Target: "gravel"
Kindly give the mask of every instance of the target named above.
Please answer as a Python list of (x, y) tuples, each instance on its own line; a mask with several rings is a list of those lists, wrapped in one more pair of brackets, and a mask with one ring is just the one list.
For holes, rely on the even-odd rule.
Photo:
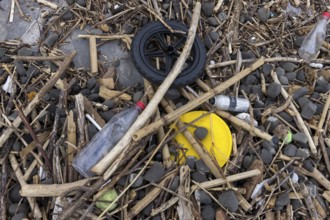
[(220, 204), (226, 208), (231, 212), (235, 212), (237, 211), (239, 206), (239, 202), (233, 190), (228, 190), (223, 192), (219, 195), (219, 199), (218, 200)]
[(290, 203), (289, 193), (285, 193), (287, 192), (281, 194), (277, 197), (276, 202), (276, 206), (279, 207), (285, 206)]
[(281, 62), (280, 65), (285, 71), (289, 72), (293, 72), (297, 67), (294, 63), (288, 62)]
[(60, 36), (56, 33), (51, 33), (46, 39), (44, 43), (45, 43), (46, 46), (50, 48), (51, 47), (54, 45), (59, 37)]
[(302, 87), (296, 90), (296, 91), (292, 93), (292, 97), (295, 101), (296, 100), (299, 98), (304, 96), (308, 94), (308, 90), (309, 91), (307, 87)]
[(205, 220), (214, 220), (215, 216), (215, 209), (211, 206), (206, 206), (202, 207), (202, 213), (201, 211), (202, 219)]
[(211, 198), (205, 191), (201, 190), (196, 190), (195, 192), (195, 196), (196, 200), (200, 202), (201, 204), (206, 205), (210, 205), (212, 204), (212, 200)]
[(155, 183), (159, 182), (163, 177), (165, 173), (165, 170), (161, 163), (157, 162), (155, 162), (148, 170), (145, 174), (144, 177), (144, 179), (150, 182)]
[(283, 154), (287, 156), (291, 157), (295, 156), (297, 149), (297, 147), (295, 145), (291, 144), (287, 145), (284, 149)]
[(314, 116), (317, 110), (317, 106), (312, 102), (310, 102), (306, 103), (303, 107), (301, 112), (301, 116), (305, 119), (309, 120), (310, 119)]
[(195, 164), (197, 160), (194, 156), (188, 156), (186, 159), (186, 163), (192, 171), (193, 170), (195, 169)]
[(208, 134), (208, 130), (204, 127), (197, 127), (194, 132), (194, 136), (199, 140), (201, 140), (205, 139), (205, 138), (207, 135)]
[(210, 170), (202, 160), (197, 160), (195, 164), (196, 170), (197, 171), (205, 173), (209, 173), (210, 171)]
[(260, 156), (262, 160), (264, 163), (264, 164), (268, 164), (266, 165), (270, 164), (273, 158), (272, 154), (269, 150), (265, 149), (262, 149), (261, 152)]
[(267, 95), (272, 98), (274, 98), (278, 97), (281, 91), (281, 85), (275, 82), (271, 83), (268, 87), (267, 91)]
[(308, 142), (308, 138), (307, 135), (306, 135), (302, 132), (298, 132), (292, 135), (292, 137), (293, 141), (299, 144), (299, 143), (306, 144)]
[(264, 22), (265, 22), (269, 19), (270, 15), (270, 13), (268, 9), (264, 7), (260, 8), (259, 7), (257, 14), (258, 15), (256, 15), (259, 20), (259, 21)]
[(215, 5), (214, 2), (205, 2), (207, 3), (202, 3), (201, 7), (202, 11), (206, 17), (208, 17), (212, 15), (213, 14), (213, 10)]
[(191, 175), (191, 179), (195, 181), (196, 182), (200, 183), (208, 181), (208, 180), (205, 173), (197, 172), (193, 172)]

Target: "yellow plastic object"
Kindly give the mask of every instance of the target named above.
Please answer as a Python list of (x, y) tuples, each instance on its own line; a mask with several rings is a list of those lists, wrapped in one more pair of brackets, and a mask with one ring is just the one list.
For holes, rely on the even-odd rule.
[[(227, 162), (230, 156), (232, 149), (232, 136), (229, 128), (227, 125), (220, 117), (213, 113), (211, 113), (204, 117), (203, 117), (192, 125), (187, 128), (193, 135), (196, 127), (203, 127), (208, 130), (208, 134), (204, 139), (200, 141), (210, 154), (214, 156), (218, 163), (222, 167)], [(181, 132), (175, 138), (175, 139), (181, 147), (182, 147), (188, 150), (185, 153), (186, 156), (193, 156), (199, 159), (200, 157)], [(205, 111), (193, 111), (185, 114), (180, 117), (181, 122), (189, 123), (207, 112)], [(181, 150), (179, 158), (184, 158)], [(181, 160), (180, 163), (184, 163), (184, 160)]]

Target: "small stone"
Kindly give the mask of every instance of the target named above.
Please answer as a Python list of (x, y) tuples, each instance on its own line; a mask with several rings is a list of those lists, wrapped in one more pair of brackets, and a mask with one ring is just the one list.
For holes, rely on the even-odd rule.
[(200, 202), (201, 204), (208, 205), (212, 204), (212, 200), (211, 198), (205, 191), (201, 190), (196, 190), (195, 192), (195, 196), (196, 200)]
[(137, 91), (139, 92), (135, 92), (133, 95), (133, 101), (136, 102), (140, 101), (144, 94), (142, 91)]
[(59, 101), (60, 90), (58, 89), (51, 89), (48, 94), (49, 94), (49, 100), (56, 103)]
[(197, 160), (195, 165), (196, 167), (196, 171), (202, 172), (205, 173), (209, 173), (210, 171), (210, 170), (206, 164), (201, 160)]
[(315, 87), (315, 91), (321, 93), (327, 93), (330, 89), (330, 84), (328, 82), (324, 81), (322, 81), (318, 80)]
[(2, 63), (11, 63), (13, 60), (14, 59), (8, 56), (6, 54), (3, 58), (2, 56), (1, 62), (2, 60)]
[(97, 82), (95, 77), (92, 77), (88, 79), (87, 82), (87, 89), (91, 89), (90, 90), (95, 86)]
[(111, 109), (112, 108), (115, 106), (115, 102), (113, 100), (107, 99), (109, 100), (105, 100), (102, 104), (107, 106), (107, 107)]
[(89, 138), (90, 139), (92, 139), (94, 136), (98, 131), (98, 129), (94, 126), (96, 125), (91, 124), (90, 123), (87, 127)]
[(1, 59), (4, 55), (5, 57), (5, 55), (7, 51), (5, 48), (0, 48), (0, 57)]
[(310, 99), (319, 100), (321, 97), (320, 93), (316, 92), (314, 92), (310, 97)]
[(267, 95), (272, 98), (274, 98), (278, 97), (278, 96), (281, 92), (281, 85), (275, 82), (271, 83), (268, 87), (267, 91)]
[(216, 26), (220, 25), (219, 20), (218, 22), (217, 18), (213, 17), (208, 17), (206, 20), (208, 24), (213, 25), (211, 26)]
[(154, 205), (152, 202), (148, 204), (142, 211), (143, 214), (147, 216), (150, 216), (151, 212), (154, 207)]
[(239, 206), (239, 202), (234, 192), (235, 191), (230, 190), (222, 192), (219, 196), (219, 200), (218, 198), (219, 203), (229, 210), (231, 212), (235, 212), (237, 211)]
[(213, 45), (213, 39), (212, 41), (211, 37), (209, 33), (207, 33), (204, 38), (204, 42), (205, 46), (209, 49), (211, 49)]
[(74, 17), (73, 13), (69, 10), (68, 10), (63, 14), (62, 18), (64, 21), (68, 21), (73, 19)]
[(259, 84), (259, 82), (257, 78), (255, 77), (257, 76), (252, 75), (248, 75), (243, 81), (245, 85), (252, 85)]
[(27, 214), (23, 213), (18, 213), (12, 217), (11, 220), (21, 220), (26, 218), (27, 216)]
[(22, 145), (21, 141), (17, 140), (16, 140), (13, 145), (12, 148), (13, 151), (20, 151), (22, 149)]
[(290, 81), (290, 82), (295, 80), (297, 75), (297, 72), (290, 72), (286, 74), (287, 79)]
[(67, 0), (65, 1), (69, 4), (67, 5), (71, 5), (75, 3), (75, 0)]
[(296, 100), (299, 98), (304, 96), (308, 94), (308, 90), (309, 91), (307, 87), (302, 87), (296, 90), (296, 91), (292, 93), (292, 97), (295, 101)]
[(84, 89), (80, 91), (83, 96), (88, 97), (91, 93), (92, 92), (88, 89)]
[(305, 119), (309, 120), (310, 119), (315, 115), (317, 108), (317, 106), (312, 102), (308, 102), (308, 103), (304, 105), (301, 112), (301, 116)]
[(206, 179), (206, 174), (204, 173), (199, 172), (195, 172), (191, 174), (192, 181), (193, 180), (199, 183), (200, 183), (208, 181), (207, 177)]
[[(132, 185), (132, 188), (137, 188), (141, 186), (142, 186), (143, 182), (143, 177), (139, 176), (136, 180)], [(137, 174), (133, 173), (129, 175), (129, 181), (130, 183), (136, 178)]]
[(228, 17), (226, 13), (225, 12), (221, 12), (217, 14), (217, 17), (221, 22), (225, 21)]
[(27, 215), (29, 211), (29, 210), (28, 206), (24, 203), (14, 203), (10, 204), (10, 205), (8, 209), (10, 215), (15, 215), (15, 213), (23, 213)]
[(310, 172), (313, 172), (314, 170), (314, 166), (312, 162), (310, 161), (312, 160), (307, 159), (303, 161), (303, 168)]
[(273, 68), (273, 65), (269, 64), (270, 63), (265, 63), (262, 67), (262, 71), (265, 76), (268, 76), (271, 72)]
[(215, 5), (214, 2), (205, 2), (207, 3), (202, 3), (201, 7), (202, 11), (206, 17), (208, 17), (212, 15), (213, 11)]
[(36, 67), (34, 65), (30, 65), (30, 66), (26, 72), (26, 76), (30, 78), (30, 77), (34, 77), (40, 74), (40, 70)]
[(50, 48), (51, 47), (54, 45), (57, 40), (59, 36), (57, 33), (51, 33), (46, 39), (44, 43), (45, 43), (46, 46)]
[(92, 94), (88, 96), (88, 99), (91, 101), (97, 102), (99, 100), (100, 96), (97, 94)]
[(308, 138), (307, 135), (306, 135), (302, 132), (298, 132), (293, 135), (292, 136), (293, 141), (297, 143), (301, 143), (306, 144), (308, 142)]
[(161, 163), (157, 162), (155, 162), (149, 169), (145, 174), (144, 179), (150, 182), (156, 182), (160, 181), (163, 177), (165, 173), (165, 170)]
[(253, 155), (251, 154), (247, 155), (246, 155), (243, 160), (242, 164), (244, 169), (247, 170), (248, 170), (254, 159)]
[(289, 81), (287, 77), (285, 76), (280, 76), (279, 78), (279, 82), (280, 81), (282, 85), (288, 85), (289, 83)]
[(297, 149), (297, 147), (295, 145), (291, 144), (287, 145), (284, 149), (283, 154), (287, 156), (291, 157), (295, 156)]
[(256, 100), (254, 104), (254, 108), (260, 108), (261, 109), (265, 107), (265, 103), (264, 102), (260, 100)]
[(275, 150), (275, 144), (271, 141), (262, 141), (261, 145), (262, 145), (263, 148), (267, 150), (273, 155), (275, 155), (276, 151)]
[(285, 75), (285, 70), (281, 67), (277, 67), (276, 70), (276, 72), (278, 76)]
[(24, 76), (26, 73), (26, 69), (25, 69), (22, 61), (20, 60), (16, 60), (15, 59), (14, 64), (16, 68), (17, 73), (22, 76)]
[(134, 30), (134, 26), (130, 25), (132, 24), (126, 23), (125, 23), (122, 28), (124, 34), (132, 34)]
[(321, 114), (322, 113), (324, 108), (324, 104), (322, 103), (314, 103), (317, 105), (317, 109), (315, 114)]
[(210, 37), (214, 42), (218, 40), (220, 37), (219, 33), (217, 32), (212, 31), (212, 32), (209, 33)]
[(194, 156), (188, 156), (186, 159), (186, 164), (189, 166), (190, 170), (194, 170), (195, 168), (195, 164), (197, 160)]
[(194, 132), (194, 136), (199, 140), (203, 140), (207, 135), (208, 134), (208, 130), (206, 128), (202, 127), (197, 127)]
[(261, 152), (260, 156), (263, 162), (268, 165), (269, 164), (270, 164), (273, 158), (272, 153), (266, 149), (262, 149)]
[(252, 59), (256, 58), (256, 55), (252, 52), (254, 51), (248, 50), (250, 51), (244, 51), (241, 53), (242, 57), (242, 59)]
[(260, 20), (258, 21), (265, 22), (269, 19), (270, 16), (270, 13), (268, 9), (264, 7), (258, 9), (256, 17)]
[(107, 122), (111, 120), (110, 119), (116, 114), (114, 112), (109, 110), (109, 111), (102, 112), (100, 113), (101, 117)]
[(290, 123), (291, 121), (292, 123), (294, 119), (291, 115), (284, 111), (281, 112), (277, 114), (284, 119), (286, 121)]
[(166, 98), (172, 100), (176, 100), (180, 98), (181, 96), (180, 91), (178, 89), (174, 88), (170, 88), (170, 90), (169, 88), (165, 95)]
[(215, 208), (214, 210), (213, 206), (209, 206), (211, 205), (207, 206), (206, 206), (202, 208), (202, 210), (201, 215), (203, 220), (214, 220), (215, 218)]
[(127, 176), (122, 176), (117, 182), (116, 184), (120, 186), (125, 187), (126, 186)]
[(297, 100), (300, 107), (301, 108), (303, 108), (305, 105), (306, 104), (310, 102), (310, 100), (306, 97), (299, 97), (301, 98), (297, 98), (299, 99)]
[(76, 0), (76, 3), (81, 6), (84, 7), (86, 6), (86, 1), (84, 0)]
[(296, 151), (295, 157), (299, 157), (305, 159), (309, 157), (310, 155), (310, 153), (308, 149), (304, 149), (300, 148)]
[(302, 202), (298, 199), (292, 199), (291, 202), (292, 207), (294, 211), (302, 208), (303, 206)]
[(280, 65), (285, 71), (289, 72), (293, 72), (296, 68), (297, 67), (294, 63), (290, 62), (281, 62)]
[(176, 192), (180, 184), (180, 177), (179, 176), (175, 176), (173, 179), (173, 180), (169, 188), (170, 190), (175, 192), (175, 190)]
[(33, 54), (33, 50), (31, 48), (23, 47), (18, 50), (18, 55), (21, 56), (31, 56)]
[(259, 99), (261, 97), (264, 97), (264, 95), (260, 86), (258, 85), (253, 85), (251, 88), (251, 93), (254, 94), (258, 95)]
[(276, 200), (276, 206), (286, 206), (290, 201), (289, 193), (283, 193), (279, 195)]
[(300, 36), (296, 37), (296, 39), (294, 40), (294, 44), (296, 47), (300, 47), (302, 43), (305, 38), (305, 36)]
[(16, 203), (21, 202), (19, 201), (23, 198), (20, 195), (19, 190), (20, 192), (21, 188), (20, 184), (15, 184), (13, 188), (11, 190), (10, 188), (9, 194), (9, 198), (12, 203)]
[(304, 72), (300, 70), (300, 71), (297, 72), (297, 75), (296, 79), (302, 82), (305, 82), (306, 80), (305, 72)]

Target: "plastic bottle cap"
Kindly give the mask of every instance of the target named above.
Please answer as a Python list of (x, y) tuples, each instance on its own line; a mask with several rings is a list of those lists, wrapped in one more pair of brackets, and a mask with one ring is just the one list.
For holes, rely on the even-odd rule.
[(328, 12), (324, 12), (323, 11), (322, 16), (328, 18), (326, 19), (330, 19), (330, 13)]
[(135, 104), (142, 109), (143, 110), (144, 110), (146, 105), (142, 102), (140, 101), (139, 101)]

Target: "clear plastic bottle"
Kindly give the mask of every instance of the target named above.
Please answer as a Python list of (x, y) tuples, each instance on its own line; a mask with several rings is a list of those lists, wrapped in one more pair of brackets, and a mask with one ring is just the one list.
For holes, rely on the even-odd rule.
[(320, 19), (315, 26), (308, 34), (304, 40), (301, 46), (298, 51), (299, 56), (304, 59), (308, 62), (315, 58), (321, 47), (326, 35), (326, 29), (327, 23), (330, 18), (330, 13), (328, 12), (323, 12), (321, 17)]
[(134, 122), (138, 116), (140, 112), (142, 112), (145, 107), (145, 104), (141, 102), (137, 102), (135, 106), (120, 112), (111, 118), (111, 119), (90, 141), (83, 149), (78, 152), (73, 161), (73, 167), (82, 175), (86, 177), (91, 177), (95, 174), (91, 170), (92, 167), (111, 151), (111, 150), (125, 134)]
[(242, 98), (237, 98), (230, 96), (219, 95), (210, 99), (209, 102), (211, 104), (217, 108), (222, 110), (236, 112), (244, 112), (248, 110), (250, 104), (248, 99)]

